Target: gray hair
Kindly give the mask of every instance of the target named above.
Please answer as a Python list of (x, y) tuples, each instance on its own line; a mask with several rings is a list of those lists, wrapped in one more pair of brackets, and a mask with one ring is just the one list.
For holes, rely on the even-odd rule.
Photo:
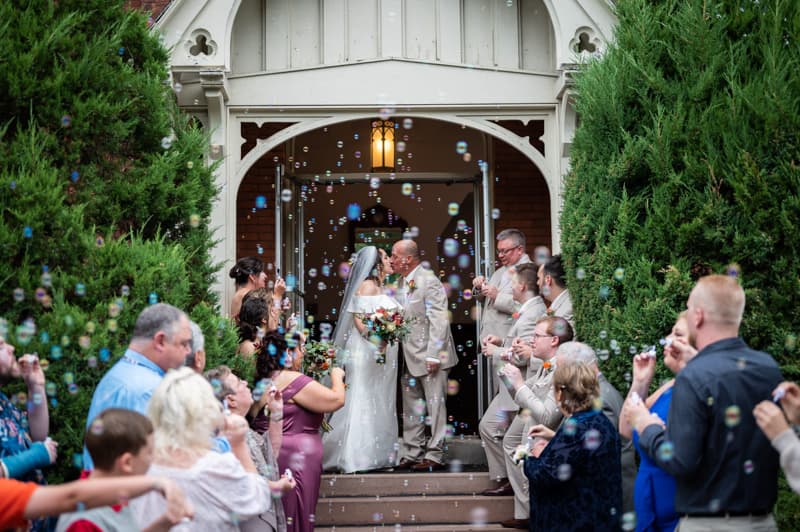
[(556, 355), (560, 361), (570, 360), (570, 361), (582, 363), (589, 365), (596, 364), (597, 360), (595, 352), (590, 346), (584, 343), (576, 341), (570, 341), (560, 345), (557, 350)]
[(497, 235), (496, 240), (499, 241), (509, 239), (513, 241), (515, 245), (525, 247), (526, 242), (526, 238), (523, 232), (517, 229), (513, 228), (509, 228), (502, 231)]
[(193, 321), (190, 321), (191, 339), (191, 350), (185, 361), (185, 366), (194, 367), (197, 352), (203, 350), (204, 350), (204, 336), (201, 329), (197, 323)]
[(171, 305), (164, 303), (160, 303), (146, 307), (139, 315), (135, 324), (132, 337), (132, 341), (143, 340), (150, 340), (159, 332), (164, 332), (167, 337), (171, 339), (177, 331), (180, 325), (181, 319), (188, 319), (183, 311)]

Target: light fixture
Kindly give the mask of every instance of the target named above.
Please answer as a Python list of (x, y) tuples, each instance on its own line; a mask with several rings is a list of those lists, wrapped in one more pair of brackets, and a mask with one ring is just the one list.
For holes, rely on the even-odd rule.
[(394, 122), (390, 120), (376, 120), (372, 122), (371, 137), (372, 172), (394, 172), (395, 137)]

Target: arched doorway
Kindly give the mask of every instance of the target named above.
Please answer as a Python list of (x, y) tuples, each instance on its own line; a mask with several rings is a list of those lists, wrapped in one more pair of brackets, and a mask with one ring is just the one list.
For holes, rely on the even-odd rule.
[[(546, 180), (532, 160), (513, 146), (474, 128), (435, 119), (402, 117), (394, 117), (396, 137), (395, 172), (372, 173), (370, 160), (370, 120), (360, 119), (334, 123), (290, 137), (266, 150), (247, 170), (237, 193), (237, 256), (260, 255), (275, 273), (279, 269), (294, 288), (294, 302), (316, 338), (335, 324), (344, 281), (339, 272), (360, 244), (388, 244), (410, 233), (418, 242), (428, 265), (437, 273), (449, 291), (452, 329), (461, 363), (450, 373), (459, 391), (447, 405), (456, 433), (474, 433), (477, 427), (479, 395), (484, 392), (478, 381), (480, 359), (476, 347), (476, 311), (470, 292), (473, 273), (483, 270), (481, 252), (484, 217), (492, 218), (493, 232), (517, 226), (527, 234), (530, 253), (538, 245), (551, 246), (551, 199)], [(259, 136), (266, 136), (264, 144), (292, 126), (243, 125), (244, 150), (257, 145)], [(481, 175), (477, 164), (480, 159), (490, 164), (492, 211), (483, 213)], [(497, 125), (509, 129), (530, 127), (519, 122)], [(536, 132), (516, 131), (515, 135), (538, 139)]]

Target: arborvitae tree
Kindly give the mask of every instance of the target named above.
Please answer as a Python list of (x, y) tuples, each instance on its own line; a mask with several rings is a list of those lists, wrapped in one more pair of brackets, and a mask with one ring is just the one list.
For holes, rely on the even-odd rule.
[(208, 254), (213, 242), (208, 223), (215, 192), (212, 171), (206, 164), (207, 135), (177, 110), (168, 81), (167, 54), (142, 13), (125, 9), (121, 0), (32, 0), (21, 2), (0, 2), (0, 188), (0, 330), (22, 352), (37, 353), (47, 367), (47, 398), (18, 398), (32, 408), (42, 399), (51, 402), (51, 435), (60, 443), (58, 466), (48, 472), (55, 481), (78, 473), (72, 462), (82, 445), (84, 422), (92, 392), (105, 371), (124, 351), (137, 316), (145, 305), (162, 300), (186, 310), (203, 328), (210, 359), (219, 363), (234, 354), (236, 337), (227, 321), (218, 318), (217, 301), (209, 289), (215, 267)]
[[(577, 108), (581, 121), (575, 137), (562, 217), (562, 248), (575, 307), (578, 335), (600, 351), (603, 371), (623, 393), (630, 379), (631, 355), (667, 334), (697, 277), (711, 272), (737, 275), (746, 291), (747, 305), (741, 334), (750, 345), (774, 355), (788, 379), (798, 379), (796, 336), (800, 330), (800, 139), (800, 4), (791, 0), (743, 0), (720, 2), (701, 0), (624, 0), (616, 3), (618, 19), (615, 40), (602, 58), (586, 66), (577, 80)], [(786, 505), (791, 495), (778, 504), (778, 515), (785, 529), (797, 529), (797, 510)]]

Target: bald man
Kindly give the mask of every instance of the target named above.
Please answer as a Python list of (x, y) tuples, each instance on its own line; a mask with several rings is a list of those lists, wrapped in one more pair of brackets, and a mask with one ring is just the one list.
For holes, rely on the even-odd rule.
[[(405, 364), (402, 380), (403, 428), (403, 446), (399, 468), (409, 468), (416, 471), (432, 471), (444, 468), (443, 451), (447, 416), (445, 403), (448, 372), (457, 362), (447, 309), (448, 301), (442, 284), (433, 272), (421, 266), (420, 254), (417, 244), (411, 240), (401, 240), (394, 244), (390, 260), (394, 271), (402, 276), (398, 291), (398, 299), (403, 307), (407, 319), (411, 320), (410, 334), (401, 342)], [(430, 426), (430, 436), (425, 440), (426, 425)]]
[(679, 528), (682, 532), (713, 530), (778, 530), (771, 512), (777, 497), (778, 456), (763, 433), (758, 429), (752, 413), (756, 404), (771, 397), (771, 393), (782, 380), (781, 370), (769, 354), (750, 349), (738, 335), (745, 304), (745, 294), (737, 279), (728, 276), (712, 275), (701, 278), (690, 294), (687, 304), (687, 319), (690, 337), (699, 352), (676, 377), (666, 428), (635, 400), (627, 400), (622, 413), (640, 433), (640, 448), (663, 469), (675, 477), (677, 485), (675, 508), (680, 517)]

